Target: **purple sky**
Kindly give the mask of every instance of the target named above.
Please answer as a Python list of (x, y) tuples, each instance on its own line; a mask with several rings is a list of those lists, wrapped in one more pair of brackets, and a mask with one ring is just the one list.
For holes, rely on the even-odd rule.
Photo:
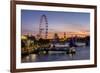
[[(44, 11), (28, 10), (21, 10), (21, 20), (22, 28), (21, 26), (22, 30), (22, 34), (31, 33), (35, 35), (39, 33), (39, 29), (40, 19), (43, 14), (45, 14), (47, 18), (48, 24), (48, 32), (52, 33), (56, 32), (60, 33), (58, 32), (89, 32), (90, 28), (90, 13), (84, 13), (80, 12), (82, 13), (76, 12), (62, 12), (48, 11)], [(43, 29), (45, 25), (44, 26), (44, 22), (45, 24), (44, 19), (42, 23)]]

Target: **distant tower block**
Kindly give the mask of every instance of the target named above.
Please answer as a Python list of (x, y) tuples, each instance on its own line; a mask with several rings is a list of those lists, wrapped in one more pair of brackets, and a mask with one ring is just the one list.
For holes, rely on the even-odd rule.
[(64, 39), (66, 39), (66, 33), (64, 31)]
[[(44, 31), (44, 38), (47, 39), (48, 35), (48, 23), (46, 15), (42, 15), (40, 19), (39, 30), (39, 37), (42, 38), (43, 36), (42, 35)], [(42, 24), (44, 19), (44, 22), (45, 20), (44, 24)], [(44, 25), (46, 26), (43, 26)]]

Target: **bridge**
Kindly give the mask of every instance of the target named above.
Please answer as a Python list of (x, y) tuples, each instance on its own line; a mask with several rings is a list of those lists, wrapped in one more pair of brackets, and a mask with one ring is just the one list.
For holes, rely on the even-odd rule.
[(68, 47), (53, 47), (51, 48), (37, 48), (36, 51), (35, 49), (33, 53), (38, 54), (42, 53), (47, 54), (50, 52), (48, 51), (62, 51), (66, 53), (68, 53), (69, 49)]
[[(43, 53), (48, 54), (50, 50), (51, 51), (61, 51), (66, 53), (67, 54), (71, 53), (75, 54), (75, 52), (76, 52), (74, 48), (70, 48), (68, 44), (64, 45), (55, 45), (48, 47), (43, 47), (35, 49), (33, 53), (38, 54), (42, 52)], [(77, 47), (82, 46), (84, 46), (84, 44), (81, 44), (77, 45)]]
[[(56, 44), (57, 45), (52, 45), (49, 47), (42, 47), (36, 48), (29, 52), (29, 51), (24, 52), (26, 53), (22, 53), (22, 55), (35, 54), (41, 54), (39, 53), (45, 54), (49, 54), (50, 51), (59, 51), (57, 52), (61, 51), (67, 54), (71, 53), (74, 54), (76, 53), (75, 49), (71, 49), (68, 44), (64, 45), (60, 45)], [(80, 47), (85, 46), (85, 43), (76, 43), (77, 46), (75, 47)]]

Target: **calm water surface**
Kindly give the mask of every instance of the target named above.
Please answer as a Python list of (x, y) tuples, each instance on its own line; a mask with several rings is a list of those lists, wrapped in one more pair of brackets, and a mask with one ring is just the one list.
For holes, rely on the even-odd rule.
[(90, 47), (77, 47), (76, 50), (76, 54), (72, 56), (72, 55), (67, 54), (64, 52), (52, 52), (54, 51), (48, 52), (50, 53), (46, 55), (40, 54), (42, 55), (31, 54), (23, 57), (21, 60), (22, 63), (35, 62), (42, 62), (55, 61), (62, 61), (75, 60), (86, 60), (90, 59)]

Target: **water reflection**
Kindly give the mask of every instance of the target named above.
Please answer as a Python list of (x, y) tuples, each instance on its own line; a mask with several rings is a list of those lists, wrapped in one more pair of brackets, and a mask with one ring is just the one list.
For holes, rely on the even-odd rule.
[(22, 57), (22, 63), (33, 62), (40, 62), (53, 61), (62, 61), (75, 60), (85, 60), (90, 59), (90, 47), (80, 47), (76, 48), (76, 54), (72, 55), (73, 54), (67, 54), (64, 52), (57, 52), (49, 51), (49, 54), (44, 55), (46, 54), (38, 54), (40, 55), (36, 54), (30, 54), (26, 56)]

